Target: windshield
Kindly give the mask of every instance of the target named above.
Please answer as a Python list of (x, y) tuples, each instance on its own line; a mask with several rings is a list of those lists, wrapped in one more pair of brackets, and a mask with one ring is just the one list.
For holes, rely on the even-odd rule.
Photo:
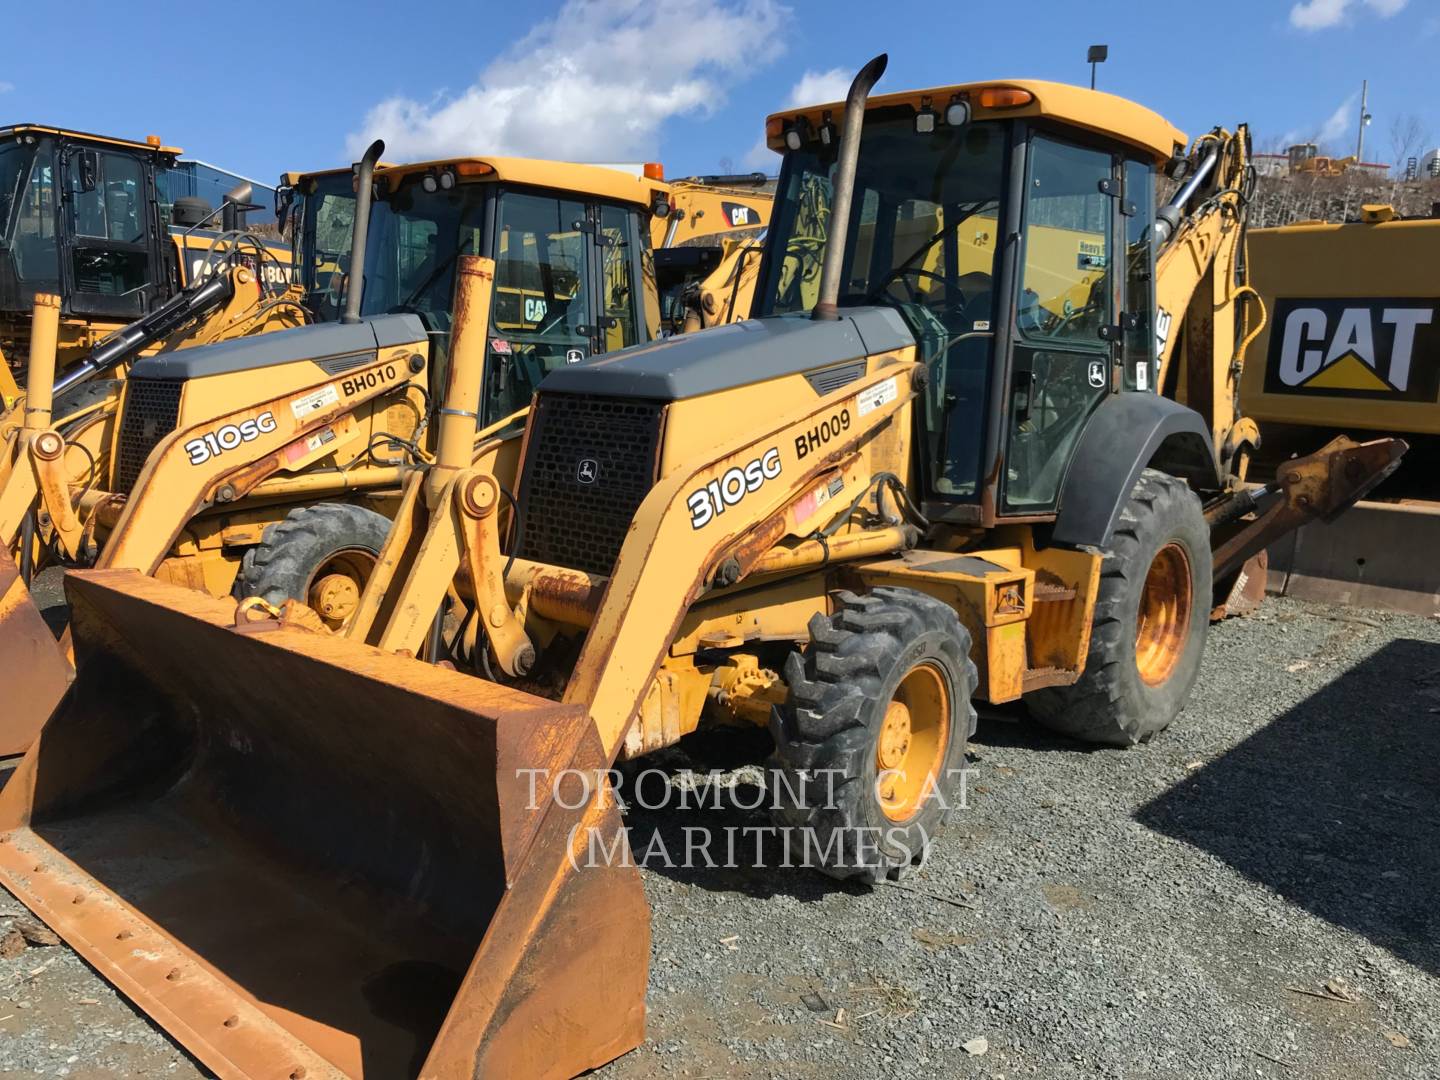
[[(914, 333), (932, 375), (924, 404), (924, 444), (930, 493), (957, 499), (974, 498), (980, 486), (980, 458), (991, 375), (1000, 208), (1006, 191), (1008, 124), (983, 120), (956, 129), (942, 125), (930, 134), (915, 133), (913, 111), (907, 108), (876, 110), (866, 116), (839, 296), (841, 305), (884, 304), (898, 307)], [(816, 143), (785, 155), (764, 280), (755, 313), (769, 315), (809, 311), (818, 299), (821, 261), (829, 231), (836, 150)]]
[(34, 149), (17, 143), (10, 143), (0, 147), (0, 241), (9, 236), (9, 228), (21, 180), (28, 171), (28, 163)]
[(483, 254), (483, 213), (486, 185), (468, 183), (427, 193), (419, 183), (412, 183), (373, 205), (367, 242), (364, 295), (361, 306), (362, 315), (412, 311), (423, 316), (430, 330), (446, 332), (451, 328), (455, 268), (462, 254)]
[[(911, 112), (880, 109), (867, 118), (860, 152), (841, 290), (841, 304), (884, 303), (923, 304), (954, 330), (973, 328), (974, 321), (987, 321), (992, 300), (998, 208), (1003, 195), (1006, 136), (1004, 124), (984, 122), (922, 135), (914, 132)], [(817, 143), (786, 155), (771, 240), (772, 256), (759, 314), (777, 314), (809, 310), (818, 298), (820, 265), (829, 228), (836, 150)]]

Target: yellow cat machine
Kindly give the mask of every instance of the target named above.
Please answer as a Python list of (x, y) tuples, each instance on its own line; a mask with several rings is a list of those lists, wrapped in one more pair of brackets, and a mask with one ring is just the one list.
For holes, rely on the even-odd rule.
[[(497, 263), (481, 421), (514, 426), (546, 372), (655, 337), (658, 310), (646, 243), (653, 218), (674, 216), (720, 197), (699, 184), (699, 195), (613, 169), (520, 159), (473, 158), (379, 167), (377, 143), (358, 168), (299, 177), (290, 221), (300, 270), (296, 289), (233, 322), (226, 307), (183, 339), (191, 346), (133, 359), (159, 330), (196, 311), (227, 278), (213, 275), (128, 331), (59, 378), (59, 411), (37, 399), (12, 433), (9, 482), (0, 487), (0, 539), (15, 555), (15, 566), (5, 567), (9, 620), (0, 630), (0, 663), (56, 687), (54, 646), (24, 588), (46, 562), (130, 566), (217, 596), (256, 593), (277, 604), (289, 597), (308, 600), (337, 626), (348, 618), (391, 524), (403, 469), (428, 465), (444, 392), (456, 262), (468, 252), (488, 253)], [(35, 692), (0, 722), (0, 753), (22, 750), (50, 710), (55, 694)], [(97, 398), (75, 401), (71, 383), (122, 362), (132, 364), (124, 383), (96, 379), (80, 387)], [(282, 317), (312, 324), (299, 332), (259, 335)], [(230, 341), (196, 351), (197, 336), (214, 326)], [(351, 291), (351, 263), (364, 266), (364, 288)], [(34, 364), (50, 363), (42, 338), (37, 338)], [(269, 444), (289, 433), (283, 454)]]
[[(1225, 474), (1208, 416), (1156, 393), (1154, 173), (1183, 151), (1184, 136), (1152, 111), (1110, 95), (1043, 82), (982, 83), (867, 97), (884, 57), (860, 72), (846, 101), (771, 116), (766, 138), (785, 155), (751, 320), (549, 368), (520, 432), (495, 427), (494, 337), (504, 253), (525, 252), (522, 235), (459, 257), (455, 317), (432, 460), (406, 470), (396, 519), (351, 616), (335, 633), (306, 605), (223, 602), (148, 576), (124, 560), (68, 576), (78, 678), (0, 797), (0, 880), (217, 1075), (228, 1077), (568, 1077), (640, 1044), (650, 947), (645, 899), (605, 776), (611, 763), (671, 744), (703, 723), (769, 728), (777, 821), (803, 859), (836, 876), (876, 882), (923, 858), (959, 785), (978, 700), (1026, 700), (1042, 722), (1083, 739), (1133, 744), (1161, 732), (1184, 706), (1203, 654), (1213, 587), (1288, 521), (1337, 512), (1386, 472), (1402, 446), (1343, 442), (1289, 466), (1276, 489), (1257, 496)], [(346, 325), (377, 340), (295, 396), (224, 418), (238, 428), (273, 414), (256, 447), (273, 454), (314, 432), (292, 406), (429, 354), (404, 313)], [(187, 465), (185, 442), (217, 433), (210, 423), (159, 445), (145, 468), (196, 493), (251, 482), (253, 471)], [(1231, 366), (1237, 340), (1188, 334), (1180, 360)], [(1186, 198), (1207, 206), (1219, 175), (1201, 146)], [(590, 216), (549, 210), (526, 220), (565, 230)], [(825, 207), (823, 233), (795, 226), (806, 202)], [(189, 352), (206, 369), (236, 355), (224, 345)], [(818, 255), (821, 266), (810, 303), (804, 262)], [(262, 338), (268, 349), (314, 329)], [(502, 181), (494, 221), (508, 221)]]
[(1308, 525), (1271, 550), (1271, 590), (1302, 597), (1427, 614), (1440, 613), (1440, 566), (1426, 554), (1440, 547), (1440, 356), (1440, 216), (1402, 219), (1389, 206), (1366, 206), (1360, 221), (1343, 224), (1311, 223), (1250, 232), (1250, 278), (1271, 313), (1245, 369), (1242, 392), (1247, 411), (1264, 425), (1267, 439), (1259, 461), (1260, 475), (1273, 476), (1291, 454), (1336, 431), (1359, 430), (1402, 436), (1413, 445), (1402, 467), (1367, 499), (1334, 523)]
[(663, 321), (668, 332), (680, 333), (723, 324), (749, 311), (764, 230), (770, 220), (773, 198), (768, 177), (762, 172), (699, 176), (673, 182), (671, 188), (674, 211), (654, 220), (652, 227), (655, 271)]
[(28, 354), (31, 309), (37, 294), (60, 297), (57, 367), (62, 372), (116, 331), (158, 309), (190, 283), (220, 234), (243, 228), (266, 236), (250, 268), (269, 287), (283, 289), (289, 280), (289, 255), (267, 227), (268, 211), (249, 202), (263, 187), (204, 163), (181, 158), (182, 151), (151, 135), (143, 142), (82, 133), (44, 125), (22, 124), (0, 127), (0, 397), (8, 410), (18, 395), (17, 379)]

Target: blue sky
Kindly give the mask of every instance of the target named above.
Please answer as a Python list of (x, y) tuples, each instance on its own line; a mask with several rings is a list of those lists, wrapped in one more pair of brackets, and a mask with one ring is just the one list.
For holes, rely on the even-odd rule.
[(1436, 54), (1440, 54), (1440, 0), (1208, 0), (1186, 16), (1164, 3), (1056, 0), (928, 5), (790, 0), (573, 0), (531, 4), (439, 1), (264, 6), (204, 5), (157, 0), (123, 14), (113, 3), (75, 0), (32, 11), (31, 48), (8, 48), (0, 65), (0, 120), (52, 123), (132, 137), (154, 132), (194, 156), (271, 183), (282, 170), (327, 167), (349, 161), (372, 133), (385, 134), (395, 160), (462, 151), (522, 153), (573, 160), (663, 160), (670, 175), (774, 165), (756, 151), (765, 113), (812, 94), (828, 99), (848, 72), (882, 49), (892, 58), (882, 90), (1004, 77), (1088, 81), (1085, 46), (1104, 41), (1112, 58), (1100, 69), (1100, 86), (1155, 108), (1189, 133), (1248, 119), (1262, 147), (1324, 134), (1342, 154), (1353, 151), (1360, 80), (1371, 81), (1367, 159), (1391, 161), (1391, 120), (1411, 114), (1440, 146), (1440, 96), (1433, 91)]

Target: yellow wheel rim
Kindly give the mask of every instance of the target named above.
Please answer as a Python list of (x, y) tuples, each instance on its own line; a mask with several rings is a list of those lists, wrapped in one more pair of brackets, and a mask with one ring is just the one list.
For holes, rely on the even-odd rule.
[(1135, 655), (1139, 674), (1146, 685), (1159, 686), (1169, 679), (1184, 652), (1189, 637), (1193, 598), (1190, 559), (1184, 548), (1175, 542), (1160, 548), (1149, 569), (1143, 588), (1137, 618)]
[(951, 735), (951, 704), (948, 683), (942, 671), (934, 664), (927, 662), (916, 666), (900, 682), (887, 706), (876, 745), (879, 802), (886, 817), (892, 821), (903, 822), (913, 817), (928, 794), (934, 791)]
[(318, 567), (312, 576), (306, 594), (306, 603), (333, 629), (341, 629), (357, 608), (361, 594), (376, 561), (375, 555), (365, 549), (345, 549), (334, 554)]

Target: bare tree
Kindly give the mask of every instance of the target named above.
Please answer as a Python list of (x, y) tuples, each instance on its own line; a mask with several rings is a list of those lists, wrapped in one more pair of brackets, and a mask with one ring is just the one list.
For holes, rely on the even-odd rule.
[(1399, 175), (1403, 176), (1409, 158), (1418, 154), (1430, 140), (1430, 134), (1423, 120), (1416, 113), (1394, 115), (1389, 126), (1389, 136), (1392, 155), (1393, 168)]

